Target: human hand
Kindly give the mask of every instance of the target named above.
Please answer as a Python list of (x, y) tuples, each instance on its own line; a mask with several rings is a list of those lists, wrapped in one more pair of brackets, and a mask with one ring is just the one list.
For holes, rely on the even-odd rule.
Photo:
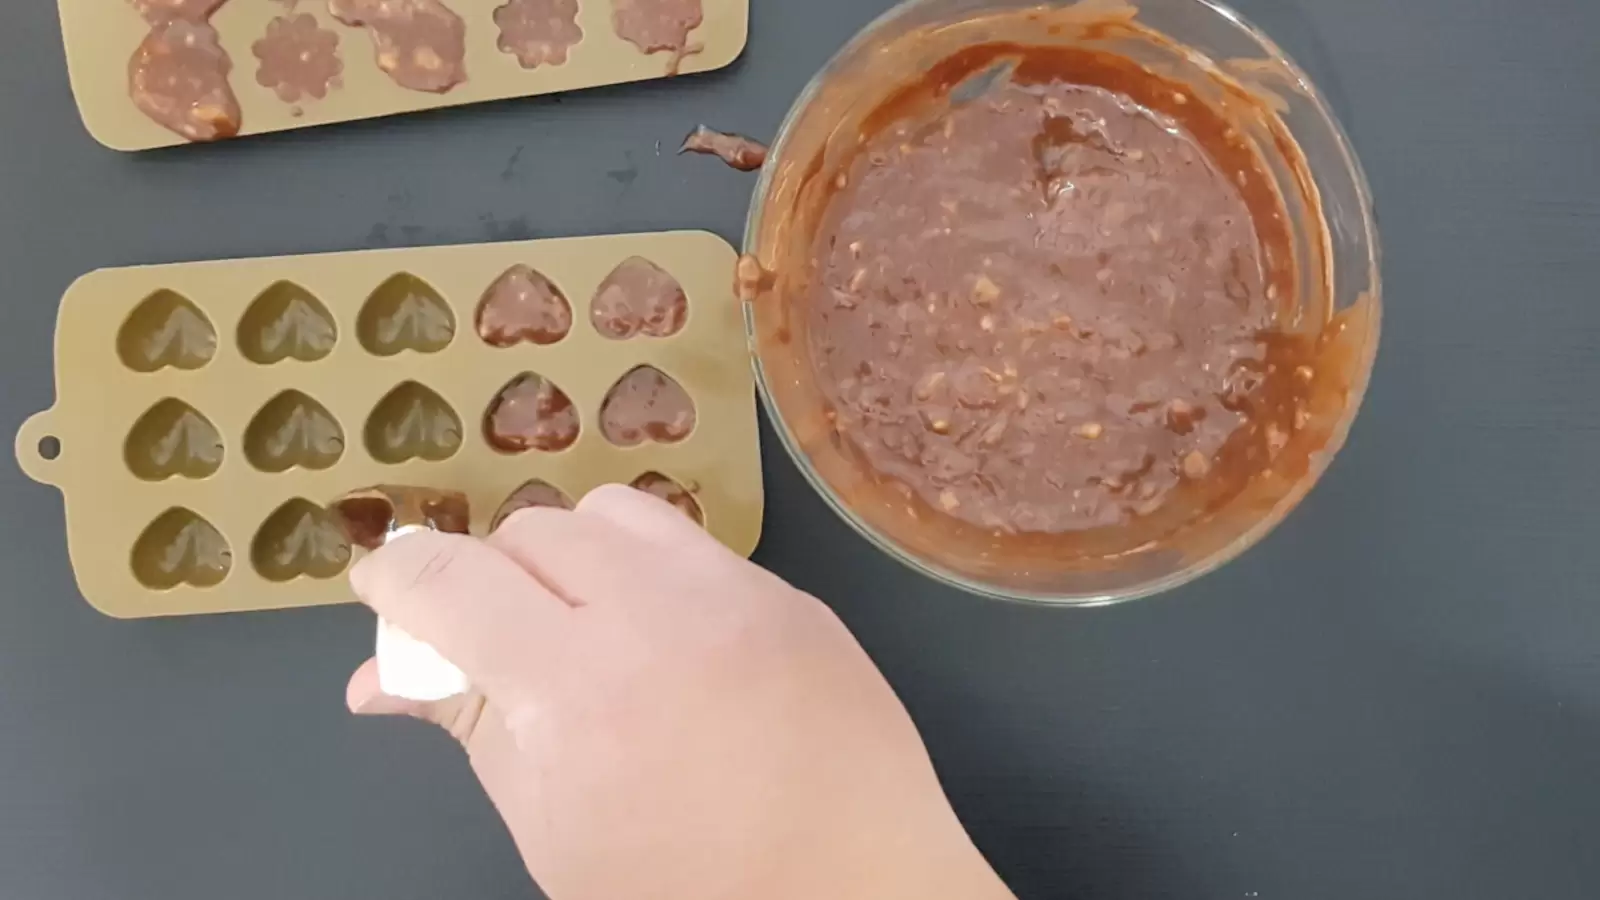
[(467, 674), (475, 690), (439, 703), (418, 703), (382, 695), (372, 659), (352, 676), (346, 699), (357, 714), (408, 714), (441, 725), (461, 742), (536, 880), (553, 900), (885, 900), (889, 898), (1009, 900), (1010, 894), (971, 844), (943, 794), (919, 736), (900, 702), (858, 644), (826, 606), (724, 548), (670, 505), (630, 488), (610, 485), (592, 492), (572, 511), (539, 508), (519, 512), (487, 539), (431, 532), (401, 536), (360, 562), (350, 575), (357, 594), (384, 618), (438, 650)]

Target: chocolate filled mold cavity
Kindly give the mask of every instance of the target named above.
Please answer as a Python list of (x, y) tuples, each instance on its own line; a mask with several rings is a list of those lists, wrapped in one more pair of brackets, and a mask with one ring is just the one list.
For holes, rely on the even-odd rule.
[(406, 382), (393, 390), (378, 403), (369, 417), (364, 430), (367, 450), (380, 464), (395, 465), (414, 459), (436, 462), (448, 459), (460, 450), (463, 439), (462, 422), (450, 404), (432, 390), (416, 382)]
[(255, 468), (268, 473), (281, 473), (297, 467), (314, 471), (330, 468), (342, 457), (345, 447), (344, 432), (339, 423), (325, 407), (304, 393), (289, 389), (267, 403), (250, 422), (245, 434), (245, 456)]
[(538, 479), (534, 479), (517, 488), (500, 506), (492, 520), (491, 530), (496, 530), (513, 514), (521, 510), (531, 508), (554, 508), (566, 510), (573, 510), (575, 505), (571, 499), (564, 491), (545, 481)]
[(591, 305), (591, 320), (598, 333), (615, 340), (624, 340), (639, 336), (663, 338), (677, 334), (686, 324), (689, 311), (688, 299), (679, 281), (663, 268), (650, 260), (636, 256), (624, 261), (606, 277), (598, 289)]
[(678, 443), (687, 438), (695, 428), (697, 417), (694, 401), (678, 382), (654, 366), (639, 366), (625, 374), (608, 392), (601, 409), (601, 430), (608, 441), (619, 447), (633, 447), (651, 441), (664, 444)]
[(131, 564), (136, 579), (148, 589), (164, 591), (183, 585), (199, 588), (213, 588), (227, 577), (232, 567), (232, 550), (223, 535), (205, 519), (188, 509), (176, 507), (166, 511), (146, 527), (133, 546)]
[(318, 580), (334, 578), (345, 571), (352, 557), (351, 543), (337, 517), (324, 508), (302, 498), (295, 498), (274, 511), (257, 531), (251, 546), (252, 565), (261, 576), (271, 582), (284, 583), (303, 577)]
[(172, 18), (154, 22), (128, 62), (128, 94), (135, 106), (151, 120), (189, 141), (212, 141), (236, 136), (242, 124), (242, 110), (229, 82), (232, 62), (215, 29), (204, 16), (197, 18)]
[(489, 406), (484, 418), (484, 435), (490, 446), (504, 453), (521, 453), (530, 451), (555, 452), (566, 450), (577, 441), (581, 428), (578, 411), (567, 394), (552, 381), (540, 375), (529, 372), (517, 376), (498, 393)]
[(690, 43), (690, 34), (703, 24), (704, 14), (701, 0), (613, 0), (612, 24), (616, 35), (635, 45), (643, 54), (669, 53), (668, 74), (676, 74), (684, 58), (700, 51), (700, 47)]
[(117, 338), (118, 356), (126, 367), (136, 372), (149, 373), (169, 367), (185, 370), (200, 369), (212, 360), (217, 350), (217, 334), (211, 322), (195, 304), (174, 291), (163, 289), (152, 293), (136, 307), (122, 325)]
[(556, 344), (570, 333), (573, 323), (573, 309), (566, 296), (552, 280), (528, 266), (519, 264), (507, 270), (492, 283), (481, 297), (476, 314), (476, 331), (485, 343), (498, 348), (511, 347), (523, 342), (544, 346)]
[(438, 0), (329, 0), (328, 7), (331, 14), (346, 26), (365, 26), (371, 35), (376, 65), (401, 88), (428, 93), (444, 93), (467, 80), (466, 67), (465, 23), (451, 8)]
[(567, 62), (571, 48), (583, 40), (583, 31), (576, 21), (579, 9), (578, 0), (511, 0), (494, 11), (493, 18), (499, 29), (497, 47), (503, 53), (514, 56), (523, 69), (533, 69), (542, 66), (558, 66)]
[(428, 283), (410, 273), (400, 273), (386, 280), (369, 296), (358, 317), (358, 335), (362, 346), (375, 355), (387, 357), (409, 350), (423, 354), (439, 352), (449, 345), (454, 338), (456, 326), (454, 314), (442, 296)]
[(203, 479), (217, 473), (225, 454), (224, 442), (218, 430), (203, 414), (180, 400), (169, 398), (159, 402), (140, 417), (130, 431), (124, 443), (124, 460), (129, 470), (139, 479), (152, 482), (164, 481), (171, 478)]
[(242, 354), (252, 362), (267, 366), (289, 359), (305, 362), (316, 362), (331, 353), (337, 341), (337, 324), (326, 306), (306, 289), (290, 281), (279, 281), (267, 288), (248, 308), (238, 327), (238, 343)]
[(468, 534), (470, 525), (470, 500), (460, 492), (399, 485), (381, 485), (347, 492), (332, 505), (331, 510), (352, 543), (367, 550), (375, 550), (401, 529), (418, 527), (447, 533)]
[(252, 51), (258, 62), (256, 83), (270, 90), (285, 104), (299, 103), (308, 99), (321, 100), (339, 84), (344, 65), (339, 55), (339, 34), (320, 26), (315, 16), (305, 13), (278, 16), (269, 21), (263, 35), (252, 44)]
[(705, 520), (703, 511), (699, 502), (690, 490), (675, 480), (658, 472), (647, 472), (633, 481), (631, 487), (659, 498), (672, 505), (699, 525), (704, 526)]

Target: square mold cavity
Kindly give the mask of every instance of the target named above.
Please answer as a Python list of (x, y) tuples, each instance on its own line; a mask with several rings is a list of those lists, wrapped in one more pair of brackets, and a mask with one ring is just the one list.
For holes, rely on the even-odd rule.
[[(739, 554), (752, 553), (761, 529), (763, 502), (753, 378), (732, 277), (737, 255), (723, 240), (699, 231), (452, 246), (99, 270), (76, 281), (62, 300), (56, 334), (57, 405), (24, 422), (15, 442), (23, 471), (64, 494), (69, 549), (80, 588), (91, 604), (114, 617), (144, 617), (322, 605), (353, 599), (341, 576), (356, 554), (325, 507), (347, 491), (377, 484), (406, 484), (463, 492), (471, 503), (473, 533), (485, 534), (517, 508), (569, 506), (598, 484), (629, 483), (666, 499)], [(618, 318), (651, 325), (616, 329)]]

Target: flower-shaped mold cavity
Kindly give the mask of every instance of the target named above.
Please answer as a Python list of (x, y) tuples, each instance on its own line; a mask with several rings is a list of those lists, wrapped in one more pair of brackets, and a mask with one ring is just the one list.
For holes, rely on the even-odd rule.
[(216, 473), (224, 460), (224, 443), (219, 432), (206, 417), (184, 402), (169, 398), (158, 403), (140, 417), (128, 434), (124, 448), (124, 459), (129, 470), (141, 480), (157, 482), (176, 477), (203, 479)]
[(510, 268), (492, 283), (482, 296), (476, 311), (476, 331), (484, 343), (504, 349), (523, 342), (539, 345), (553, 345), (569, 335), (573, 322), (573, 310), (566, 296), (549, 278), (528, 266), (519, 264)]
[(151, 523), (135, 542), (132, 553), (132, 569), (137, 580), (146, 587), (156, 590), (168, 590), (185, 584), (199, 588), (215, 587), (226, 578), (232, 566), (232, 551), (226, 539), (206, 520), (188, 509), (176, 507), (166, 511)]
[(302, 577), (320, 580), (336, 577), (345, 570), (351, 559), (351, 545), (338, 519), (325, 508), (297, 497), (276, 510), (263, 524), (253, 539), (251, 551), (252, 564), (260, 575), (270, 581), (282, 583)]
[(567, 62), (570, 49), (584, 39), (583, 31), (576, 21), (579, 10), (578, 0), (511, 0), (494, 10), (493, 19), (501, 31), (496, 45), (501, 52), (515, 56), (523, 69), (533, 69), (541, 65), (559, 66)]
[(578, 413), (568, 395), (553, 382), (543, 376), (529, 372), (517, 376), (498, 393), (486, 411), (483, 425), (485, 438), (492, 447), (504, 453), (519, 453), (535, 450), (543, 452), (559, 452), (572, 446), (577, 440), (581, 427)]
[(311, 362), (324, 358), (332, 351), (337, 340), (337, 326), (328, 309), (306, 289), (292, 282), (279, 281), (266, 289), (250, 306), (240, 321), (237, 337), (241, 353), (253, 363), (271, 365), (287, 359)]
[(491, 530), (497, 529), (514, 513), (527, 508), (544, 507), (570, 510), (574, 509), (574, 503), (567, 494), (560, 489), (542, 480), (534, 479), (521, 486), (509, 496), (496, 513), (492, 521)]
[(125, 366), (137, 372), (150, 373), (170, 366), (183, 370), (194, 370), (205, 366), (216, 354), (217, 334), (209, 319), (191, 301), (174, 291), (163, 289), (151, 294), (136, 307), (120, 328), (117, 340), (118, 354)]
[(441, 351), (454, 339), (456, 324), (454, 315), (447, 303), (431, 285), (410, 273), (400, 273), (389, 278), (373, 291), (358, 316), (357, 329), (361, 344), (372, 354), (387, 357), (409, 350), (425, 354)]
[(608, 392), (601, 409), (601, 430), (608, 441), (617, 446), (632, 447), (650, 441), (667, 444), (682, 442), (694, 430), (697, 416), (693, 400), (678, 382), (652, 366), (640, 366), (628, 372)]
[(657, 472), (647, 472), (633, 481), (630, 486), (666, 501), (700, 525), (704, 526), (704, 516), (701, 506), (691, 491), (669, 477)]
[(254, 467), (268, 473), (281, 473), (297, 466), (309, 470), (322, 470), (332, 467), (341, 457), (345, 448), (345, 439), (342, 427), (326, 408), (300, 391), (290, 390), (280, 394), (267, 403), (248, 425), (245, 435), (245, 455)]
[(672, 275), (650, 260), (636, 256), (623, 261), (600, 285), (591, 304), (591, 321), (599, 333), (611, 339), (624, 340), (640, 335), (662, 338), (676, 334), (684, 327), (688, 314), (688, 300), (680, 283)]
[(393, 390), (381, 400), (370, 415), (365, 428), (366, 445), (373, 458), (384, 464), (399, 464), (415, 458), (437, 463), (451, 457), (461, 448), (463, 431), (460, 418), (445, 400), (432, 390), (415, 382), (406, 382)]

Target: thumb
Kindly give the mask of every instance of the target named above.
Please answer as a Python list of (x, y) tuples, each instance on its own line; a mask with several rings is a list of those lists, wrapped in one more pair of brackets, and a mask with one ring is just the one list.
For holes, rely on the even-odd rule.
[(468, 747), (483, 720), (486, 702), (482, 693), (476, 689), (439, 701), (426, 702), (409, 700), (384, 693), (380, 685), (376, 658), (363, 663), (350, 678), (346, 691), (346, 703), (351, 712), (359, 716), (406, 716), (433, 723), (444, 729), (464, 747)]

